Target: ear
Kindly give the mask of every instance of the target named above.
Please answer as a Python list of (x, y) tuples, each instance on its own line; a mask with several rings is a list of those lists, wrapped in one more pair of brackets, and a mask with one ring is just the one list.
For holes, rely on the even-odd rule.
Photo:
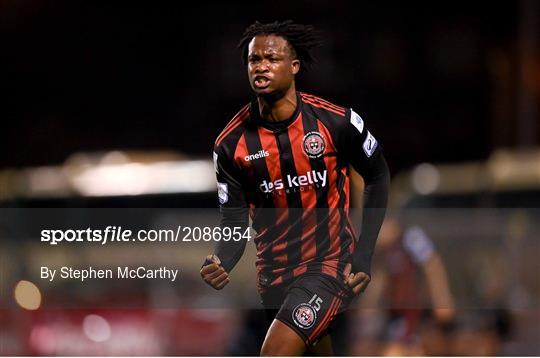
[(292, 74), (295, 75), (299, 72), (300, 68), (300, 61), (297, 59), (293, 59), (291, 63)]

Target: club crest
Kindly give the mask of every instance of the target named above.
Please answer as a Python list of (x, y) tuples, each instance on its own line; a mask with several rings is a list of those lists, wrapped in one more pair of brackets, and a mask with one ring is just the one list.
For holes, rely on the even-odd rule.
[(316, 312), (313, 307), (305, 303), (302, 303), (296, 307), (293, 311), (292, 316), (293, 320), (297, 326), (303, 329), (308, 329), (312, 327), (315, 322), (316, 318)]
[(324, 152), (325, 148), (325, 142), (323, 136), (318, 132), (309, 132), (304, 136), (303, 141), (303, 148), (308, 157), (313, 158), (317, 158), (321, 156)]

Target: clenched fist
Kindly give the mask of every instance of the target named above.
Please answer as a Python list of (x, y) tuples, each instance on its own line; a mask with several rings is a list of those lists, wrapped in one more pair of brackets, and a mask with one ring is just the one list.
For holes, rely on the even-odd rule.
[(205, 259), (205, 261), (200, 271), (202, 279), (209, 285), (215, 289), (220, 290), (224, 287), (230, 282), (229, 275), (221, 265), (221, 261), (219, 259), (216, 255), (208, 255)]

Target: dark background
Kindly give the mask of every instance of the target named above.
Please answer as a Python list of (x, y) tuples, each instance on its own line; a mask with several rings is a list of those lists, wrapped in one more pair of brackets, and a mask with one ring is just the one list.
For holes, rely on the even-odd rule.
[[(2, 149), (0, 153), (0, 167), (18, 167), (62, 163), (72, 152), (117, 149), (171, 149), (209, 156), (215, 137), (232, 117), (252, 96), (236, 45), (245, 27), (257, 19), (264, 22), (288, 19), (315, 25), (323, 34), (325, 45), (318, 50), (319, 66), (300, 76), (298, 88), (355, 109), (366, 121), (384, 147), (392, 172), (426, 161), (440, 162), (485, 159), (494, 148), (505, 146), (532, 146), (539, 142), (540, 132), (534, 116), (520, 117), (520, 90), (524, 88), (537, 111), (539, 69), (534, 50), (523, 57), (520, 44), (527, 16), (538, 9), (534, 1), (472, 2), (452, 2), (434, 5), (351, 2), (274, 1), (245, 4), (194, 2), (177, 2), (173, 5), (83, 1), (64, 1), (1, 1), (0, 14), (3, 43), (1, 81), (5, 91), (2, 109)], [(532, 78), (519, 78), (524, 63), (532, 63)], [(528, 36), (536, 39), (538, 26), (529, 27)]]

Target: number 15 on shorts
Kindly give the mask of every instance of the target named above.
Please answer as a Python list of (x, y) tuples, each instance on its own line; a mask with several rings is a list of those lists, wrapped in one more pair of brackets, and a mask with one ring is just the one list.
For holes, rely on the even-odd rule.
[(310, 300), (308, 304), (313, 307), (316, 311), (319, 311), (321, 307), (321, 303), (323, 302), (323, 299), (316, 294), (314, 294), (312, 298)]

